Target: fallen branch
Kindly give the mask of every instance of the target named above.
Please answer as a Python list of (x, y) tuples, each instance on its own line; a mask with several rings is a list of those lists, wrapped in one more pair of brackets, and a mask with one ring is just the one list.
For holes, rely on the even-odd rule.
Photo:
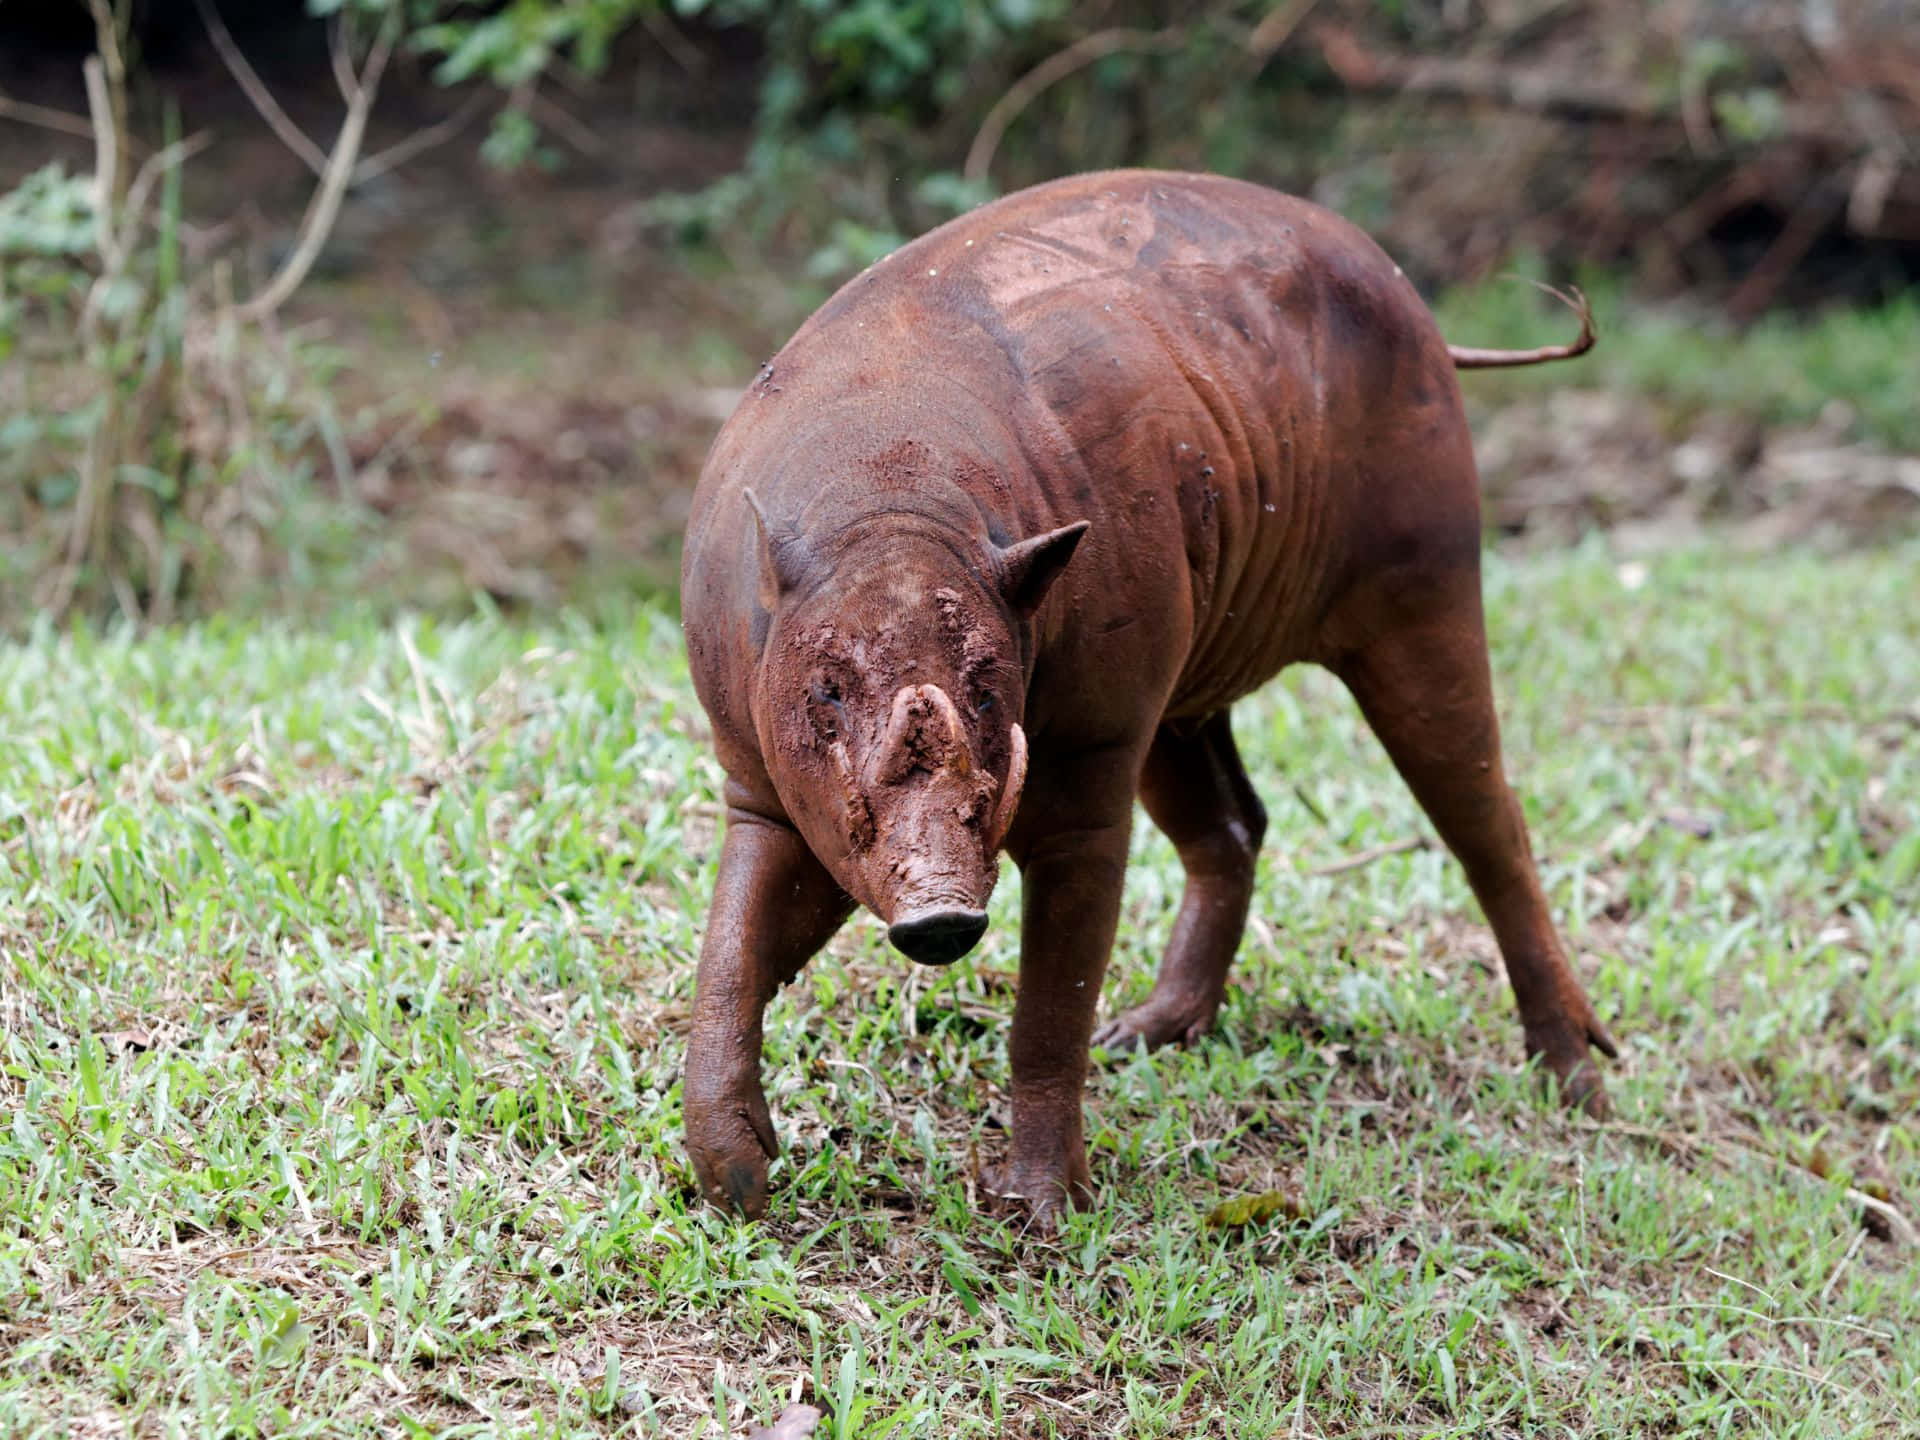
[[(1352, 90), (1491, 102), (1536, 115), (1684, 126), (1684, 116), (1657, 89), (1629, 82), (1590, 78), (1563, 71), (1523, 67), (1476, 59), (1370, 52), (1349, 28), (1324, 21), (1314, 31), (1327, 65)], [(1856, 136), (1821, 107), (1790, 103), (1784, 109), (1775, 140), (1818, 141), (1856, 150)]]
[(1412, 851), (1424, 851), (1432, 848), (1432, 842), (1425, 836), (1415, 836), (1360, 851), (1336, 861), (1311, 868), (1304, 873), (1316, 877), (1326, 877), (1365, 867), (1387, 857)]
[(1081, 68), (1118, 53), (1167, 53), (1178, 47), (1185, 35), (1178, 26), (1158, 31), (1116, 28), (1092, 32), (1044, 61), (1015, 82), (989, 110), (969, 148), (962, 170), (966, 181), (977, 183), (985, 179), (999, 144), (1013, 121), (1045, 90)]
[(1504, 65), (1483, 60), (1394, 55), (1368, 51), (1352, 31), (1329, 21), (1314, 29), (1327, 64), (1348, 88), (1450, 98), (1489, 100), (1534, 113), (1639, 120), (1669, 119), (1668, 108), (1652, 89), (1628, 84), (1590, 80), (1567, 74)]

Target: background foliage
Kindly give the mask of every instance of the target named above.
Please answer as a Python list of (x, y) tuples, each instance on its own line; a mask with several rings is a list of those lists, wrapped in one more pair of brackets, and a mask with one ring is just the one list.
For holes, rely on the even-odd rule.
[[(290, 0), (221, 9), (211, 0), (93, 1), (56, 12), (89, 26), (49, 54), (109, 56), (107, 113), (121, 161), (102, 190), (97, 146), (34, 157), (0, 208), (0, 516), (20, 542), (0, 547), (6, 623), (39, 606), (151, 618), (261, 595), (291, 577), (383, 573), (394, 596), (440, 601), (480, 587), (504, 600), (571, 593), (618, 567), (658, 582), (671, 574), (673, 521), (718, 409), (714, 400), (840, 279), (920, 231), (999, 192), (1064, 171), (1140, 163), (1225, 171), (1311, 195), (1369, 228), (1428, 290), (1485, 281), (1517, 264), (1600, 292), (1607, 342), (1580, 374), (1652, 401), (1655, 430), (1632, 445), (1684, 440), (1710, 414), (1768, 428), (1824, 424), (1834, 441), (1910, 448), (1914, 432), (1905, 361), (1917, 340), (1910, 290), (1920, 255), (1920, 37), (1878, 0), (1590, 4), (1579, 0), (1087, 0), (507, 0)], [(618, 314), (654, 348), (610, 357), (627, 387), (552, 398), (553, 434), (510, 425), (526, 394), (477, 396), (321, 337), (398, 306), (431, 357), (456, 333), (501, 334), (539, 312), (540, 353), (563, 362), (597, 313)], [(1530, 301), (1482, 288), (1445, 302), (1476, 343), (1531, 343), (1551, 319)], [(1738, 439), (1705, 513), (1740, 516), (1798, 491), (1749, 474), (1763, 446)], [(266, 136), (289, 184), (220, 186), (237, 127)], [(493, 517), (430, 559), (417, 540), (451, 518), (430, 500), (479, 479), (490, 493), (450, 517)], [(437, 272), (531, 276), (507, 304), (467, 304)], [(15, 101), (1, 72), (0, 115), (78, 134), (100, 117)], [(1566, 388), (1572, 376), (1475, 382), (1474, 395), (1504, 401)], [(1671, 484), (1587, 507), (1593, 516), (1659, 511)], [(441, 210), (440, 232), (394, 260), (386, 236), (422, 229)], [(246, 53), (262, 67), (249, 105), (234, 86)], [(1870, 460), (1875, 494), (1900, 490), (1899, 469)], [(56, 11), (29, 11), (0, 23), (54, 26)], [(555, 224), (572, 196), (592, 218)]]

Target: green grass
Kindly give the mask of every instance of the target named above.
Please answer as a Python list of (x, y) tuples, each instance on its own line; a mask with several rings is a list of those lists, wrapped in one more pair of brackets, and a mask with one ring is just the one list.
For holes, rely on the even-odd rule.
[[(1920, 451), (1920, 293), (1911, 292), (1876, 308), (1830, 308), (1810, 318), (1771, 313), (1740, 333), (1721, 316), (1680, 304), (1652, 305), (1633, 301), (1619, 280), (1600, 275), (1582, 279), (1594, 306), (1600, 341), (1591, 354), (1569, 364), (1475, 375), (1467, 389), (1476, 405), (1491, 406), (1516, 397), (1574, 385), (1606, 387), (1644, 398), (1680, 429), (1709, 412), (1735, 416), (1763, 426), (1811, 424), (1833, 405), (1844, 409), (1854, 434), (1898, 452)], [(1433, 305), (1447, 338), (1461, 344), (1527, 347), (1570, 339), (1575, 328), (1568, 313), (1525, 284), (1506, 276), (1446, 291)], [(1538, 267), (1520, 264), (1514, 274), (1533, 274)]]
[[(606, 622), (297, 626), (219, 620), (146, 638), (38, 635), (0, 659), (0, 1436), (734, 1435), (799, 1390), (833, 1409), (832, 1436), (1891, 1436), (1920, 1428), (1920, 1251), (1865, 1231), (1855, 1187), (1912, 1214), (1920, 1188), (1920, 595), (1912, 546), (1840, 559), (1667, 554), (1632, 588), (1598, 549), (1490, 569), (1488, 592), (1508, 743), (1557, 915), (1625, 1055), (1610, 1077), (1621, 1118), (1600, 1128), (1538, 1103), (1496, 959), (1455, 867), (1436, 852), (1404, 853), (1328, 878), (1313, 867), (1426, 829), (1337, 685), (1300, 671), (1244, 705), (1238, 730), (1275, 821), (1237, 982), (1213, 1040), (1099, 1074), (1087, 1100), (1099, 1204), (1045, 1243), (976, 1212), (970, 1158), (999, 1151), (1018, 882), (1009, 874), (984, 948), (945, 976), (913, 970), (857, 921), (769, 1012), (766, 1082), (786, 1148), (768, 1221), (743, 1226), (692, 1201), (679, 1146), (678, 1079), (695, 950), (712, 873), (716, 779), (672, 620), (646, 610)], [(1143, 993), (1179, 891), (1170, 848), (1142, 826), (1108, 999)], [(1216, 1203), (1273, 1189), (1295, 1203), (1268, 1223), (1222, 1232), (1203, 1223)]]

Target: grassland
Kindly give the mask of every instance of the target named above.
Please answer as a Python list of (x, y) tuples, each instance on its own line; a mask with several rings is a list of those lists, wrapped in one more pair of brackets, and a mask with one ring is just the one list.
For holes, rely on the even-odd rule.
[[(645, 608), (571, 622), (210, 622), (151, 635), (35, 634), (0, 660), (0, 1436), (722, 1436), (771, 1417), (796, 1390), (831, 1408), (832, 1436), (1885, 1436), (1920, 1433), (1920, 1255), (1909, 1230), (1920, 1176), (1920, 548), (1837, 559), (1674, 553), (1623, 572), (1597, 548), (1489, 568), (1488, 595), (1511, 770), (1524, 790), (1555, 912), (1625, 1053), (1611, 1077), (1619, 1118), (1596, 1126), (1538, 1102), (1495, 954), (1452, 862), (1416, 848), (1327, 875), (1317, 869), (1427, 832), (1342, 692), (1320, 673), (1293, 674), (1244, 706), (1238, 732), (1275, 820), (1236, 986), (1210, 1042), (1102, 1071), (1087, 1098), (1099, 1204), (1045, 1243), (976, 1211), (970, 1169), (1001, 1146), (1018, 877), (1007, 875), (984, 948), (945, 975), (914, 971), (855, 922), (769, 1013), (766, 1086), (786, 1148), (770, 1219), (744, 1226), (693, 1201), (679, 1151), (678, 1065), (715, 838), (715, 780), (672, 619)], [(1179, 891), (1171, 849), (1142, 825), (1109, 992), (1115, 1004), (1144, 992)], [(1221, 1202), (1280, 1191), (1279, 1214), (1242, 1227), (1206, 1223)]]

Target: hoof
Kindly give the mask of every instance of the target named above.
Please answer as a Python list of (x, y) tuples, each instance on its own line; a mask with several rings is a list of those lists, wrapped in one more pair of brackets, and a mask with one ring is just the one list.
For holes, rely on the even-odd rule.
[(1593, 1059), (1589, 1049), (1597, 1049), (1611, 1059), (1619, 1056), (1616, 1042), (1596, 1018), (1580, 1027), (1560, 1026), (1527, 1031), (1527, 1053), (1539, 1059), (1543, 1077), (1552, 1077), (1562, 1104), (1596, 1119), (1606, 1119), (1613, 1113), (1600, 1068)]
[(1150, 1001), (1110, 1020), (1095, 1031), (1090, 1044), (1116, 1057), (1144, 1050), (1150, 1052), (1171, 1044), (1190, 1046), (1198, 1043), (1212, 1027), (1217, 1007), (1208, 1007), (1203, 1013), (1159, 1007)]
[(1041, 1173), (1035, 1170), (1018, 1170), (1011, 1163), (981, 1167), (976, 1176), (977, 1185), (991, 1212), (1024, 1222), (1023, 1231), (1049, 1239), (1057, 1234), (1061, 1218), (1071, 1208), (1090, 1208), (1093, 1199), (1090, 1180), (1082, 1163), (1080, 1176)]
[(687, 1148), (702, 1195), (712, 1204), (733, 1210), (746, 1219), (759, 1219), (766, 1211), (769, 1193), (768, 1162), (778, 1153), (777, 1141), (773, 1139), (770, 1119), (764, 1119), (765, 1106), (748, 1100), (729, 1107), (695, 1106), (687, 1115)]

